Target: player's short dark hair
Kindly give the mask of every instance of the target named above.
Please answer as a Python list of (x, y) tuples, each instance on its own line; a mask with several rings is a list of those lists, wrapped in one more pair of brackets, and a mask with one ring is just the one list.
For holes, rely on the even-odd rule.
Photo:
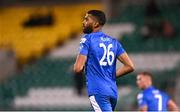
[(92, 15), (93, 16), (98, 20), (99, 24), (103, 26), (106, 22), (106, 17), (104, 12), (100, 10), (89, 10), (87, 13)]
[(147, 71), (143, 72), (142, 72), (137, 75), (141, 75), (148, 76), (152, 79), (153, 79), (153, 75), (149, 72), (145, 72)]

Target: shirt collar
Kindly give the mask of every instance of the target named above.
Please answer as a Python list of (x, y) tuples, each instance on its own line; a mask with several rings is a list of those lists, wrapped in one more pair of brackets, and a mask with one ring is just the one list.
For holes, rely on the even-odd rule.
[(147, 90), (155, 88), (153, 86), (149, 86), (149, 87), (144, 90)]
[(96, 32), (92, 32), (92, 34), (99, 34), (104, 33), (102, 31), (98, 31)]

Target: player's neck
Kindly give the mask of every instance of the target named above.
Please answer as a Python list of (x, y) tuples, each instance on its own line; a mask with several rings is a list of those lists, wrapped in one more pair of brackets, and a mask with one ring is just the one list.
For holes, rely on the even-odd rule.
[(98, 28), (94, 28), (93, 31), (93, 32), (97, 32), (102, 31), (102, 27), (96, 27)]
[(145, 89), (147, 89), (153, 86), (151, 85), (146, 85)]

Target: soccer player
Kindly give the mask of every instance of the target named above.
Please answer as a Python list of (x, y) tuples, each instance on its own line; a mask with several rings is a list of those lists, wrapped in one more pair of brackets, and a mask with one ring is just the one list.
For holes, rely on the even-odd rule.
[[(120, 43), (115, 39), (107, 35), (102, 32), (102, 28), (106, 21), (105, 13), (99, 10), (91, 10), (86, 13), (86, 14), (84, 18), (83, 25), (83, 31), (85, 34), (81, 40), (80, 45), (80, 50), (75, 62), (74, 66), (74, 70), (76, 73), (80, 73), (84, 70), (82, 69), (85, 68), (86, 78), (86, 83), (88, 90), (88, 95), (92, 106), (95, 111), (113, 111), (115, 108), (117, 102), (117, 98), (118, 94), (117, 92), (116, 77), (119, 77), (124, 75), (134, 70), (134, 66), (133, 63), (126, 52), (125, 51)], [(116, 62), (117, 58), (123, 65), (123, 67), (116, 70)]]
[(137, 75), (137, 80), (136, 82), (139, 88), (143, 90), (142, 92), (137, 95), (138, 104), (139, 106), (139, 110), (144, 112), (149, 111), (166, 111), (168, 110), (173, 111), (177, 111), (179, 110), (177, 106), (173, 100), (165, 93), (160, 91), (160, 90), (157, 89), (152, 86), (152, 74), (147, 72), (143, 72)]

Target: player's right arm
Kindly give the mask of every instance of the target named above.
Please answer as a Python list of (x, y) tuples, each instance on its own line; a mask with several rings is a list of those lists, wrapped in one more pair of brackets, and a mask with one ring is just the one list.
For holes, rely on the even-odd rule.
[(170, 99), (168, 102), (168, 107), (169, 111), (180, 111), (180, 110), (174, 101)]
[(120, 77), (124, 75), (133, 71), (134, 71), (135, 68), (133, 63), (132, 60), (131, 60), (126, 52), (124, 52), (124, 53), (117, 57), (119, 61), (123, 64), (123, 67), (122, 67), (118, 69), (117, 69), (116, 73), (116, 77)]
[(132, 70), (133, 72), (135, 68), (133, 63), (129, 56), (128, 55), (125, 51), (121, 44), (118, 42), (117, 43), (117, 52), (116, 57), (123, 65), (123, 67), (117, 69), (116, 72), (116, 77), (120, 77), (127, 74), (128, 73), (132, 72)]

